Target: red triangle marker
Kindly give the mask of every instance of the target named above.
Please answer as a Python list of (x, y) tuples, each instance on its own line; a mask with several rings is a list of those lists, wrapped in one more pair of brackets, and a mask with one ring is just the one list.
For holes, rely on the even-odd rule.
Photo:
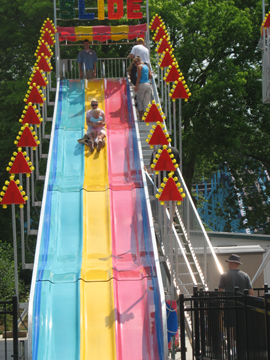
[(44, 25), (43, 24), (43, 29), (49, 28), (47, 29), (50, 30), (51, 30), (54, 35), (56, 32), (55, 28), (54, 27), (48, 19)]
[(176, 86), (172, 94), (171, 93), (171, 98), (173, 99), (177, 99), (179, 98), (184, 99), (188, 99), (189, 97), (189, 96), (182, 82), (183, 81), (179, 81)]
[(147, 123), (154, 122), (159, 122), (157, 121), (163, 122), (163, 120), (162, 116), (159, 111), (156, 105), (157, 104), (152, 104), (149, 111), (146, 116), (144, 121)]
[(157, 42), (161, 39), (162, 39), (164, 35), (166, 35), (165, 31), (161, 25), (158, 30), (156, 35), (155, 35), (153, 39), (156, 43)]
[(160, 196), (158, 200), (161, 201), (183, 201), (183, 199), (178, 189), (174, 180), (170, 177), (166, 183)]
[(51, 34), (47, 31), (46, 30), (42, 36), (41, 35), (41, 40), (44, 40), (44, 42), (51, 46), (54, 45), (54, 41)]
[(47, 84), (40, 71), (41, 70), (36, 70), (35, 74), (34, 75), (30, 85), (33, 86), (33, 83), (37, 83), (35, 84), (38, 85), (42, 87), (46, 87), (47, 85)]
[(170, 65), (172, 65), (173, 61), (174, 61), (169, 51), (166, 51), (162, 60), (159, 66), (162, 68), (167, 67)]
[(164, 133), (164, 132), (159, 124), (156, 127), (148, 144), (151, 145), (168, 145), (169, 143), (168, 139), (167, 138)]
[(27, 123), (29, 124), (33, 124), (37, 125), (41, 123), (37, 113), (36, 112), (32, 105), (29, 105), (27, 110), (24, 116), (23, 120), (21, 124), (23, 125)]
[(1, 202), (1, 205), (7, 204), (5, 205), (18, 204), (25, 204), (25, 201), (15, 181), (13, 180), (11, 180), (8, 186), (3, 198)]
[(22, 152), (18, 152), (11, 168), (9, 172), (11, 174), (17, 174), (21, 173), (25, 174), (28, 173), (32, 173), (32, 172)]
[(170, 156), (167, 150), (165, 149), (163, 149), (161, 153), (159, 158), (158, 158), (154, 168), (154, 170), (159, 171), (164, 171), (162, 170), (171, 171), (175, 171), (176, 169), (174, 163), (172, 162), (172, 158), (170, 158)]
[(25, 127), (25, 128), (16, 146), (19, 147), (37, 147), (37, 144), (29, 127)]
[(45, 72), (51, 72), (51, 70), (50, 66), (47, 61), (45, 57), (41, 55), (39, 60), (38, 61), (36, 65), (38, 67)]
[(171, 65), (173, 66), (171, 67), (165, 80), (167, 82), (175, 82), (180, 76), (179, 70), (177, 69), (175, 65)]
[(34, 85), (33, 88), (32, 88), (30, 93), (27, 99), (26, 103), (30, 103), (28, 102), (39, 104), (43, 104), (44, 101), (43, 100), (40, 93), (39, 92), (38, 90)]
[(36, 55), (36, 57), (41, 56), (42, 52), (44, 55), (44, 56), (48, 56), (50, 59), (52, 55), (51, 54), (51, 53), (44, 42), (41, 43), (43, 44), (41, 44), (39, 49)]
[(152, 24), (151, 26), (150, 24), (150, 29), (152, 30), (156, 30), (158, 26), (159, 27), (161, 25), (161, 21), (159, 17), (157, 16), (156, 16)]
[(169, 44), (167, 39), (165, 38), (164, 38), (159, 46), (157, 50), (157, 53), (161, 54), (162, 53), (165, 51), (167, 50), (165, 49), (171, 50), (171, 48)]

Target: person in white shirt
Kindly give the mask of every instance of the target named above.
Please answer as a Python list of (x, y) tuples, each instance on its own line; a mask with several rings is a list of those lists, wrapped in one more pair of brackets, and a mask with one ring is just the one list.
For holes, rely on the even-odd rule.
[(137, 41), (137, 45), (133, 46), (133, 47), (130, 54), (129, 53), (128, 58), (133, 60), (136, 56), (140, 56), (140, 58), (143, 63), (148, 63), (146, 64), (150, 65), (150, 60), (149, 51), (147, 47), (145, 46), (144, 39), (142, 38), (138, 38)]

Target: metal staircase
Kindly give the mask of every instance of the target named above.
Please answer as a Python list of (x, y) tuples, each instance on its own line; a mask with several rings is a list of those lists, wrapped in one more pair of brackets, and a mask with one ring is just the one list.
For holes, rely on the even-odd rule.
[[(193, 292), (193, 287), (196, 286), (208, 290), (200, 263), (197, 258), (196, 251), (193, 246), (186, 229), (180, 207), (176, 209), (176, 214), (174, 218), (175, 222), (169, 227), (170, 215), (169, 211), (160, 206), (155, 196), (156, 189), (154, 187), (154, 183), (148, 173), (147, 176), (148, 187), (155, 227), (155, 231), (158, 244), (159, 255), (163, 270), (163, 277), (165, 292), (168, 300), (172, 298), (177, 294), (182, 293), (190, 296)], [(148, 170), (152, 151), (146, 141), (151, 127), (142, 122), (138, 122), (139, 131), (144, 163)], [(163, 215), (166, 210), (165, 221)], [(171, 272), (173, 280), (171, 283)]]

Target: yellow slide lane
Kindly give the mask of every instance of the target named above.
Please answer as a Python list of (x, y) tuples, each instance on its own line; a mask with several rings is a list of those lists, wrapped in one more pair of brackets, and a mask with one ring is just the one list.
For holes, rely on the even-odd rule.
[[(95, 149), (94, 154), (90, 154), (88, 147), (85, 147), (85, 172), (83, 190), (83, 248), (81, 274), (80, 297), (80, 314), (81, 318), (80, 327), (80, 359), (85, 360), (116, 359), (115, 334), (115, 318), (113, 284), (112, 273), (110, 203), (110, 197), (108, 187), (107, 153), (106, 146), (98, 154)], [(104, 84), (103, 80), (89, 81), (86, 90), (86, 112), (90, 107), (90, 102), (93, 97), (99, 101), (99, 107), (105, 111), (104, 94)]]
[[(88, 191), (95, 191), (97, 190), (102, 191), (108, 188), (108, 182), (107, 159), (107, 145), (98, 153), (96, 150), (92, 153), (90, 153), (89, 148), (85, 145), (85, 168), (84, 189)], [(85, 109), (86, 111), (91, 109), (90, 103), (93, 98), (97, 99), (99, 103), (99, 108), (105, 111), (104, 90), (104, 80), (93, 80), (88, 82), (88, 85), (85, 91)], [(87, 130), (87, 126), (85, 121), (85, 130)]]

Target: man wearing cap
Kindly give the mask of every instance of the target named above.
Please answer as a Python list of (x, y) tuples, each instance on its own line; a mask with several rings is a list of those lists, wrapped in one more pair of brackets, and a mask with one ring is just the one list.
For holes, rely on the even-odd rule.
[(128, 58), (133, 60), (136, 56), (140, 56), (142, 62), (147, 64), (150, 65), (150, 62), (149, 51), (145, 45), (144, 40), (143, 38), (138, 38), (137, 41), (137, 45), (133, 46), (133, 47), (130, 54), (129, 53)]
[(229, 270), (223, 274), (221, 276), (219, 286), (219, 291), (234, 292), (235, 287), (237, 286), (239, 287), (239, 291), (243, 293), (245, 289), (249, 289), (249, 295), (253, 295), (254, 293), (249, 276), (248, 275), (248, 274), (238, 269), (238, 267), (242, 264), (238, 255), (232, 253), (226, 261), (228, 264)]
[(82, 80), (83, 76), (84, 65), (85, 63), (86, 73), (86, 77), (88, 80), (96, 77), (96, 68), (97, 56), (95, 51), (91, 49), (90, 48), (88, 39), (85, 39), (83, 43), (84, 47), (84, 49), (78, 53), (77, 62), (79, 65), (80, 77)]

